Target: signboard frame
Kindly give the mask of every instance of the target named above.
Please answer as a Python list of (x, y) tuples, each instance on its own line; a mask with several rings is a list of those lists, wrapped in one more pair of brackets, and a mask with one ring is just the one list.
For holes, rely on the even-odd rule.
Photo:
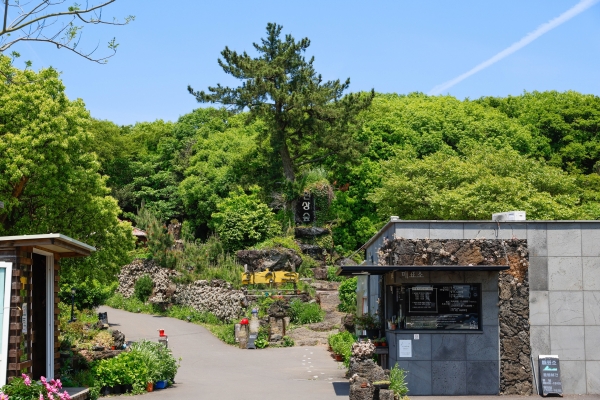
[[(408, 284), (402, 285), (405, 294), (402, 304), (404, 318), (402, 322), (402, 329), (409, 330), (423, 330), (434, 331), (444, 330), (479, 331), (483, 330), (482, 317), (482, 289), (480, 283), (430, 283), (428, 284)], [(443, 293), (450, 287), (461, 286), (460, 290), (469, 290), (469, 300), (457, 305), (447, 304), (455, 299)], [(427, 291), (431, 292), (431, 296), (415, 297), (417, 293), (423, 293)], [(419, 325), (412, 321), (423, 319), (423, 324)], [(452, 312), (456, 307), (461, 307), (461, 310)], [(435, 301), (435, 307), (427, 304)], [(437, 326), (427, 326), (428, 323)], [(478, 297), (472, 300), (472, 296)]]
[(558, 355), (538, 355), (538, 364), (539, 386), (540, 394), (544, 397), (553, 395), (562, 397), (563, 393), (560, 369), (560, 364)]

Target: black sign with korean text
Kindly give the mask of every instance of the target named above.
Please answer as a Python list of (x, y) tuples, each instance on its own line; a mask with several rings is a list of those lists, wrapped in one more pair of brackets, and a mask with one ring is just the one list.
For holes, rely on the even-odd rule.
[(432, 329), (436, 330), (459, 329), (467, 330), (480, 329), (481, 290), (479, 284), (424, 284), (420, 285), (406, 285), (406, 311), (404, 325), (404, 329)]
[(311, 193), (307, 192), (297, 201), (296, 210), (296, 222), (302, 224), (308, 224), (314, 222), (315, 218), (315, 212), (314, 199)]
[(539, 355), (538, 369), (539, 373), (540, 391), (542, 396), (555, 395), (562, 395), (562, 384), (560, 374), (560, 366), (558, 356), (554, 355)]

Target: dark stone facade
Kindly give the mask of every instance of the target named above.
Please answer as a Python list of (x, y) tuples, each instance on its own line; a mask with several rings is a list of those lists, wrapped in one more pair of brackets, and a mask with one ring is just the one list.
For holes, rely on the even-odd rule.
[[(509, 265), (509, 270), (499, 272), (431, 272), (422, 283), (451, 282), (477, 282), (484, 277), (483, 292), (484, 330), (482, 334), (432, 332), (421, 334), (421, 340), (415, 343), (414, 351), (428, 354), (415, 354), (411, 360), (398, 360), (401, 367), (413, 371), (408, 377), (409, 382), (414, 381), (413, 388), (421, 394), (493, 394), (532, 395), (532, 379), (530, 353), (528, 258), (527, 241), (523, 239), (500, 240), (496, 239), (386, 239), (378, 252), (379, 265), (459, 265), (463, 266), (490, 265)], [(395, 360), (396, 341), (400, 339), (407, 340), (413, 335), (408, 331), (388, 331), (391, 361)], [(436, 343), (441, 340), (442, 348), (449, 352), (464, 350), (466, 355), (465, 361), (457, 355), (447, 357), (436, 354)], [(396, 272), (394, 284), (404, 283), (404, 279)], [(453, 377), (445, 375), (449, 370), (463, 375)], [(448, 387), (447, 382), (453, 382), (458, 387)], [(496, 315), (492, 320), (488, 317), (492, 314)], [(490, 392), (496, 384), (495, 393)], [(429, 339), (432, 345), (425, 345)], [(487, 387), (481, 385), (488, 381)]]

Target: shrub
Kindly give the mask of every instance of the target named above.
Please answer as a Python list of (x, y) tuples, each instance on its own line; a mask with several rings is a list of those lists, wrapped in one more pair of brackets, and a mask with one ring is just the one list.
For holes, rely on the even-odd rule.
[(295, 344), (294, 340), (288, 336), (287, 335), (283, 337), (282, 346), (285, 347), (293, 347)]
[(291, 321), (298, 324), (306, 324), (319, 322), (323, 321), (325, 313), (320, 307), (318, 303), (305, 303), (299, 300), (294, 300), (290, 302), (290, 309), (289, 307)]
[(71, 305), (72, 299), (71, 289), (75, 288), (74, 302), (76, 309), (93, 309), (103, 304), (111, 295), (114, 291), (117, 285), (116, 282), (109, 285), (102, 285), (98, 280), (91, 278), (87, 278), (85, 281), (76, 283), (70, 282), (63, 282), (60, 287), (59, 296), (61, 302)]
[(356, 296), (357, 284), (357, 277), (352, 278), (348, 279), (341, 283), (338, 290), (340, 302), (338, 306), (339, 311), (349, 313), (354, 313), (356, 310), (356, 304), (357, 300)]
[(406, 371), (399, 368), (397, 362), (394, 367), (390, 371), (390, 384), (389, 389), (393, 391), (396, 398), (402, 399), (409, 391), (407, 385), (405, 381), (406, 375)]
[(331, 266), (327, 267), (327, 281), (342, 282), (348, 279), (344, 276), (340, 276), (336, 275), (337, 269), (338, 268), (334, 266)]
[(250, 247), (276, 235), (282, 230), (277, 223), (274, 215), (266, 204), (261, 201), (258, 196), (260, 189), (257, 185), (250, 188), (250, 194), (246, 194), (240, 187), (230, 193), (228, 197), (217, 204), (218, 212), (212, 214), (212, 224), (224, 245), (227, 250), (232, 251)]
[(350, 359), (352, 355), (352, 345), (356, 342), (356, 337), (348, 331), (344, 331), (336, 334), (330, 335), (328, 338), (328, 342), (331, 347), (333, 352), (342, 356), (344, 364), (347, 368), (349, 365)]
[(142, 275), (136, 282), (134, 288), (134, 297), (143, 302), (146, 302), (152, 293), (153, 288), (154, 284), (151, 277), (148, 275)]

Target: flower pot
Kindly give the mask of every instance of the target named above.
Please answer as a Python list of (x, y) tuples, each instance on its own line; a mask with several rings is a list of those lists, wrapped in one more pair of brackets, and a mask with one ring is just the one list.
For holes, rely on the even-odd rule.
[(111, 346), (111, 350), (116, 350), (116, 346)]
[(121, 385), (118, 384), (112, 387), (112, 393), (115, 394), (119, 394), (123, 393), (121, 391)]
[(146, 387), (146, 391), (148, 392), (152, 392), (154, 387), (154, 386), (153, 382), (148, 382)]
[(103, 386), (100, 391), (100, 392), (102, 396), (106, 396), (112, 394), (112, 388), (108, 386)]
[(158, 389), (163, 389), (167, 387), (167, 381), (165, 380), (160, 380), (162, 381), (157, 381), (155, 384), (155, 388)]
[(342, 355), (338, 354), (335, 354), (335, 360), (337, 361), (341, 361), (339, 362), (343, 361), (343, 359)]
[(125, 385), (121, 385), (122, 394), (123, 393), (128, 393), (132, 392), (133, 388), (133, 385), (131, 384), (123, 384)]
[(391, 330), (396, 330), (397, 328), (397, 324), (391, 324)]

